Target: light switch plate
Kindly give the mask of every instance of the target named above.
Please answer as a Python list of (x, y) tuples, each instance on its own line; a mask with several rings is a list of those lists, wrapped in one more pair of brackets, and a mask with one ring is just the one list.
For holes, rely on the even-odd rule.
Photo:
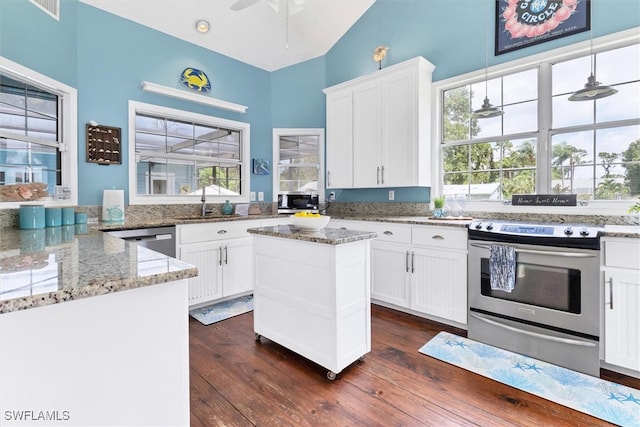
[(388, 195), (388, 200), (393, 201), (395, 197), (395, 193), (394, 190), (389, 190)]
[(250, 201), (255, 201), (256, 199), (256, 192), (252, 191), (250, 193)]
[(258, 201), (264, 201), (264, 192), (258, 192)]

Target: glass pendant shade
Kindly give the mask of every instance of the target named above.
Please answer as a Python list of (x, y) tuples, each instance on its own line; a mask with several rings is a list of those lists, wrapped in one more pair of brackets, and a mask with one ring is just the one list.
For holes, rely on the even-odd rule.
[(480, 109), (474, 110), (471, 117), (480, 118), (491, 118), (501, 116), (504, 114), (504, 111), (499, 108), (492, 105), (489, 101), (488, 97), (485, 96), (484, 102)]
[(600, 82), (596, 81), (596, 77), (592, 74), (588, 78), (588, 80), (583, 89), (581, 89), (573, 93), (568, 99), (570, 101), (582, 101), (589, 100), (598, 99), (610, 96), (616, 94), (618, 90), (606, 85), (601, 85)]

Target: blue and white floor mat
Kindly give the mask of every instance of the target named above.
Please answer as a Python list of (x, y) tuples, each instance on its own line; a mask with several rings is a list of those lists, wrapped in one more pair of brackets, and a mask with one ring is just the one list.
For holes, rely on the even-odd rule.
[(640, 390), (628, 387), (508, 351), (445, 332), (441, 332), (420, 348), (419, 352), (529, 393), (621, 426), (640, 426)]
[(253, 310), (253, 295), (248, 295), (237, 298), (212, 305), (190, 310), (189, 314), (200, 322), (205, 325), (209, 325)]

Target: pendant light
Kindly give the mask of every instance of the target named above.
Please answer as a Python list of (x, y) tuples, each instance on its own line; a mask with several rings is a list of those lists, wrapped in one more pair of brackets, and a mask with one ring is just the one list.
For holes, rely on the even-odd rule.
[[(485, 118), (490, 118), (502, 116), (505, 112), (503, 110), (497, 107), (493, 106), (490, 102), (488, 98), (488, 51), (487, 47), (489, 27), (488, 23), (489, 21), (487, 20), (485, 35), (485, 96), (484, 101), (480, 109), (474, 110), (472, 114), (472, 117), (480, 119)], [(488, 9), (490, 10), (490, 5)]]
[(595, 79), (595, 55), (593, 52), (593, 42), (592, 31), (590, 31), (590, 51), (591, 71), (586, 83), (583, 88), (573, 93), (568, 99), (570, 101), (585, 101), (604, 98), (616, 94), (619, 90), (607, 85), (603, 85)]

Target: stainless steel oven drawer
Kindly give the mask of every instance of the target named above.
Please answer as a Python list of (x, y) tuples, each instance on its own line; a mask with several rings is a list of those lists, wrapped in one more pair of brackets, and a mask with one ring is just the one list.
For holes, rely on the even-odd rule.
[(592, 340), (492, 316), (482, 313), (471, 311), (468, 314), (468, 338), (537, 359), (595, 376), (599, 376), (600, 371), (599, 348), (599, 341)]

